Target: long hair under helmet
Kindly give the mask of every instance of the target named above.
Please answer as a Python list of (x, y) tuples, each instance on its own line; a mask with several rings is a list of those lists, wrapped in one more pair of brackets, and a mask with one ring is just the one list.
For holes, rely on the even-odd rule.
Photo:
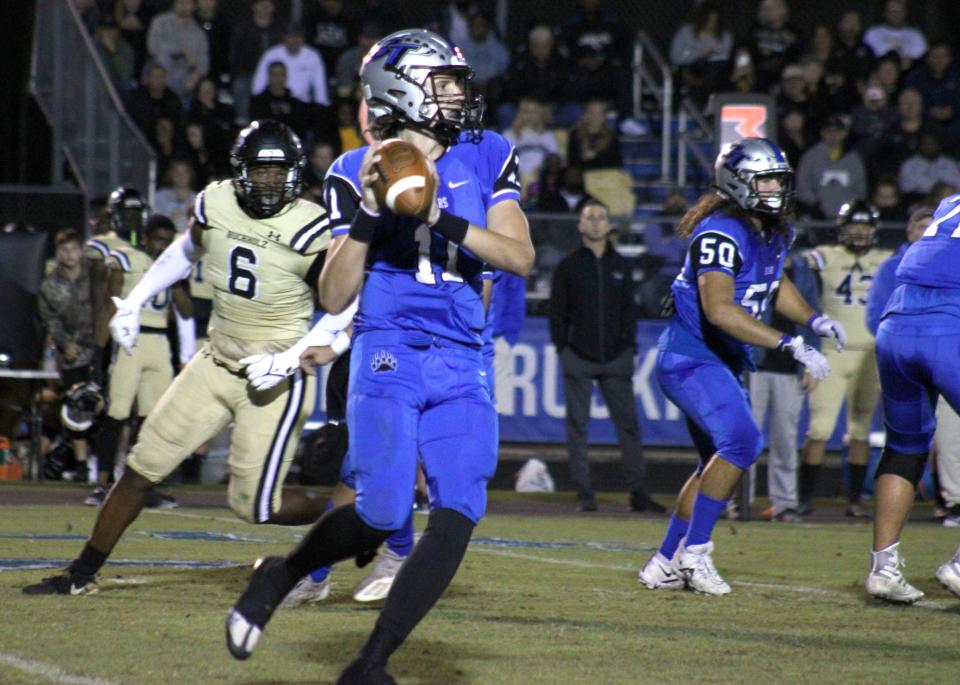
[[(781, 218), (792, 211), (795, 199), (794, 184), (794, 173), (782, 150), (772, 141), (766, 138), (743, 138), (718, 156), (715, 166), (715, 187), (731, 199), (743, 210)], [(775, 177), (780, 183), (780, 191), (758, 191), (757, 180)]]
[[(371, 122), (377, 126), (392, 123), (399, 125), (410, 124), (427, 129), (446, 146), (454, 145), (463, 131), (473, 132), (473, 140), (479, 139), (484, 105), (481, 97), (472, 93), (471, 84), (474, 73), (458, 48), (437, 34), (423, 29), (406, 29), (388, 35), (376, 43), (363, 59), (360, 73), (363, 95), (368, 107)], [(438, 95), (434, 80), (437, 75), (448, 75), (456, 78), (462, 94), (454, 96)]]

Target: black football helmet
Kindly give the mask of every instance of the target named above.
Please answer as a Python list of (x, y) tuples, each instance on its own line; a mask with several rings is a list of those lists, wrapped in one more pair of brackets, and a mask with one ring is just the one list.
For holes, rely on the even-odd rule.
[(861, 200), (856, 200), (843, 204), (837, 215), (838, 241), (853, 252), (866, 252), (876, 244), (877, 237), (876, 232), (879, 219), (879, 211), (871, 203)]
[[(275, 215), (296, 199), (300, 191), (302, 173), (306, 160), (300, 139), (287, 125), (274, 120), (255, 120), (239, 134), (231, 152), (230, 159), (234, 174), (233, 182), (239, 202), (248, 213), (259, 218), (268, 218)], [(282, 185), (254, 183), (250, 171), (257, 165), (279, 165), (287, 168), (286, 177)]]
[(143, 197), (136, 189), (122, 186), (115, 189), (109, 196), (106, 207), (106, 216), (109, 227), (121, 238), (135, 245), (149, 213), (149, 206)]
[(73, 431), (82, 432), (90, 429), (96, 418), (104, 409), (105, 403), (101, 388), (96, 382), (88, 381), (75, 383), (66, 392), (61, 410), (61, 419), (64, 426)]

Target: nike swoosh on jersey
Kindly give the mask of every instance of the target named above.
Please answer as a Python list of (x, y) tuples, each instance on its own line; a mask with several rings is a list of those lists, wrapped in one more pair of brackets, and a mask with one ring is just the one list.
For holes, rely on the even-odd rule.
[(469, 179), (467, 180), (456, 182), (448, 182), (448, 186), (450, 189), (454, 189), (470, 182)]

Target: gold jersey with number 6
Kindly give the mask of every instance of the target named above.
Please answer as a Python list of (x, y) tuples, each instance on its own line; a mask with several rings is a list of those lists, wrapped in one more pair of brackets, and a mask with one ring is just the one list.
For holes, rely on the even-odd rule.
[[(285, 351), (305, 335), (312, 324), (314, 301), (312, 290), (330, 240), (326, 212), (321, 206), (297, 197), (304, 159), (298, 138), (278, 122), (255, 122), (241, 133), (233, 154), (235, 178), (210, 184), (195, 198), (192, 239), (202, 246), (203, 275), (214, 291), (208, 343), (186, 366), (145, 423), (128, 463), (138, 474), (159, 483), (196, 449), (233, 422), (230, 447), (228, 501), (235, 513), (244, 520), (264, 524), (286, 508), (281, 488), (301, 432), (314, 406), (316, 380), (298, 370), (267, 390), (255, 390), (244, 375), (239, 360), (251, 355)], [(255, 184), (252, 177), (270, 167), (283, 170), (286, 178), (282, 188)]]

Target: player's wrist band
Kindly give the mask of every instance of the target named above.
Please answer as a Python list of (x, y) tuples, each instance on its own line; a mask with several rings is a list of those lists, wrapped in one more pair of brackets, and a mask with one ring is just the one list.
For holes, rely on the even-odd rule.
[(331, 349), (336, 356), (339, 357), (349, 348), (351, 339), (347, 333), (340, 331), (330, 345)]
[(356, 213), (352, 221), (349, 231), (349, 237), (358, 242), (369, 244), (372, 240), (376, 230), (380, 223), (380, 217), (379, 213), (370, 213), (361, 202), (359, 209)]
[(816, 313), (814, 313), (809, 319), (807, 323), (807, 328), (812, 328), (815, 321), (823, 315)]
[(458, 244), (462, 244), (467, 234), (470, 222), (465, 219), (458, 217), (445, 210), (441, 210), (439, 217), (435, 223), (430, 228), (439, 233), (452, 242)]
[(782, 352), (786, 351), (793, 339), (793, 336), (784, 333), (780, 339), (777, 346), (777, 349)]

